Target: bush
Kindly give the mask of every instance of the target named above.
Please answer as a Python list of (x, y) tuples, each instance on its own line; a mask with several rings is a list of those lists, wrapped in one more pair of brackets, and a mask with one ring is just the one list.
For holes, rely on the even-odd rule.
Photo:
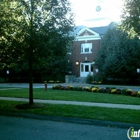
[(83, 90), (82, 86), (78, 86), (78, 90), (81, 91)]
[(92, 81), (93, 80), (91, 75), (89, 73), (86, 78), (86, 83), (89, 83), (89, 85)]
[(112, 88), (108, 87), (106, 87), (106, 91), (107, 93), (111, 93)]
[(61, 87), (61, 85), (57, 85), (52, 87), (54, 88), (52, 89), (60, 89)]
[(140, 97), (140, 91), (138, 91), (137, 94), (138, 97)]
[(131, 89), (127, 89), (126, 91), (126, 95), (131, 95), (133, 91)]
[(113, 93), (113, 94), (117, 93), (117, 89), (111, 89), (111, 93)]
[(108, 90), (104, 88), (100, 88), (102, 89), (99, 89), (99, 92), (103, 93), (107, 93), (108, 91)]
[(116, 91), (117, 94), (121, 94), (121, 89), (117, 89), (117, 93)]
[(136, 96), (139, 97), (140, 97), (140, 91), (136, 92), (138, 91), (134, 91), (130, 89), (124, 89), (120, 90), (122, 89), (117, 89), (114, 87), (115, 88), (108, 87), (104, 88), (100, 88), (96, 86), (91, 86), (91, 88), (87, 86), (83, 88), (81, 87), (83, 86), (80, 86), (74, 87), (70, 85), (71, 86), (65, 86), (57, 85), (52, 87), (53, 89), (64, 90), (73, 90), (80, 91), (84, 90), (90, 92), (94, 92), (105, 93), (120, 94), (124, 95), (128, 95), (136, 97)]
[(131, 94), (131, 96), (137, 97), (135, 96), (137, 96), (137, 92), (135, 91), (134, 90)]
[(71, 85), (67, 87), (71, 90), (73, 90), (73, 86), (72, 87)]
[(74, 87), (73, 90), (80, 91), (82, 91), (83, 90), (81, 86), (76, 86), (78, 87)]
[(128, 89), (122, 89), (121, 92), (122, 95), (126, 95), (126, 90)]
[(98, 88), (95, 87), (91, 89), (93, 91), (91, 92), (96, 92)]

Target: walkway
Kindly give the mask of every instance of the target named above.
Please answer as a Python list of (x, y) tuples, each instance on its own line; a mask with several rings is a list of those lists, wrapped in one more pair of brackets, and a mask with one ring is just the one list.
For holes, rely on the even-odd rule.
[[(97, 107), (101, 107), (112, 108), (116, 108), (127, 109), (140, 110), (140, 105), (133, 105), (117, 104), (101, 103), (85, 102), (69, 101), (53, 100), (46, 100), (34, 99), (34, 102), (37, 103), (44, 103), (53, 104), (57, 104), (72, 105), (84, 106)], [(4, 100), (15, 101), (22, 101), (27, 102), (30, 100), (26, 98), (18, 98), (4, 97), (0, 97), (0, 100)]]
[[(75, 86), (80, 86), (84, 87), (86, 86), (90, 87), (93, 86), (97, 86), (101, 88), (111, 87), (115, 87), (121, 89), (122, 89), (126, 88), (131, 89), (135, 91), (139, 91), (140, 90), (140, 86), (133, 86), (119, 85), (96, 85), (84, 83), (59, 83), (55, 84), (48, 84), (48, 88), (51, 88), (55, 85), (59, 85), (66, 86), (70, 85)], [(4, 87), (7, 88), (5, 87), (12, 88), (29, 88), (29, 84), (27, 83), (0, 83), (0, 87)], [(44, 88), (44, 83), (34, 83), (33, 86), (33, 88)]]

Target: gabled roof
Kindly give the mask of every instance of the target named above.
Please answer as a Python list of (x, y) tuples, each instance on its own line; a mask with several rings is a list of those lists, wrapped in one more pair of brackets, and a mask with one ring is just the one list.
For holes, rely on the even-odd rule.
[(116, 23), (112, 22), (107, 26), (97, 27), (89, 28), (92, 30), (100, 34), (101, 35), (105, 34), (105, 33), (108, 29), (113, 28), (116, 26)]
[(77, 36), (79, 36), (83, 33), (84, 33), (86, 32), (84, 31), (89, 32), (93, 35), (99, 35), (99, 34), (92, 30), (86, 27), (85, 27), (80, 30), (79, 31), (78, 33), (77, 31)]
[(74, 31), (70, 33), (71, 35), (76, 36), (79, 31), (85, 27), (86, 26), (75, 26), (73, 30)]
[(78, 31), (76, 35), (75, 38), (76, 36), (75, 40), (78, 41), (83, 41), (87, 40), (85, 41), (90, 40), (100, 40), (101, 39), (100, 35), (96, 32), (86, 27), (82, 28), (80, 31), (79, 29), (79, 33)]
[[(105, 33), (109, 28), (113, 28), (118, 24), (113, 22), (112, 22), (107, 26), (96, 27), (88, 28), (91, 30), (99, 34), (100, 35), (106, 34)], [(74, 26), (73, 33), (72, 31), (71, 35), (76, 36), (78, 32), (84, 28), (86, 27), (84, 26), (76, 26), (75, 28)]]

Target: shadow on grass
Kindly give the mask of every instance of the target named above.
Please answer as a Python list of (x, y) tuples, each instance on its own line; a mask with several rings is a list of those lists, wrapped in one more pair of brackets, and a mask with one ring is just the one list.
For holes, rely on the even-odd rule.
[(22, 110), (33, 109), (42, 108), (46, 105), (42, 104), (35, 104), (35, 103), (31, 105), (29, 103), (25, 103), (23, 104), (19, 104), (14, 107), (17, 109)]

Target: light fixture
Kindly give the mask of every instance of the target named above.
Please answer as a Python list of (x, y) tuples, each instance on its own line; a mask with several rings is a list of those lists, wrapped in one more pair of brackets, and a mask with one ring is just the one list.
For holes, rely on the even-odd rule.
[(79, 65), (79, 61), (77, 60), (75, 64), (78, 66)]

